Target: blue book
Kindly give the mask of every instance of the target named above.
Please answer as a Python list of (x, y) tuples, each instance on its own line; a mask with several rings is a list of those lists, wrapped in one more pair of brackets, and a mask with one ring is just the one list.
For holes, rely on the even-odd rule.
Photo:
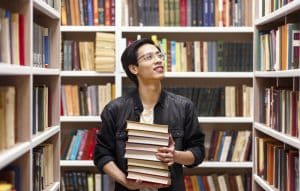
[(78, 130), (77, 133), (74, 143), (74, 145), (71, 152), (70, 159), (71, 160), (76, 160), (80, 145), (84, 131), (82, 130)]

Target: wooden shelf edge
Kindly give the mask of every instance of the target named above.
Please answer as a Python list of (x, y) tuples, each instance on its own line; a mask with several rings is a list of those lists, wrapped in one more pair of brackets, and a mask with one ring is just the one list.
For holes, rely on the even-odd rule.
[(95, 166), (92, 160), (60, 160), (60, 166), (63, 167), (76, 167), (80, 166), (83, 167), (81, 166), (88, 167), (95, 167)]
[(61, 71), (61, 77), (114, 77), (115, 75), (115, 73), (101, 73), (93, 71)]
[(60, 182), (55, 182), (53, 183), (43, 190), (46, 191), (59, 191), (60, 189)]
[(253, 118), (251, 117), (198, 117), (198, 122), (201, 123), (251, 123), (253, 122)]
[(115, 26), (73, 26), (70, 25), (66, 26), (61, 26), (60, 29), (61, 32), (115, 32), (116, 28)]
[(287, 77), (300, 77), (300, 69), (291, 69), (293, 70), (279, 71), (255, 71), (254, 74), (255, 77), (264, 77), (268, 78)]
[(60, 14), (58, 10), (55, 9), (49, 5), (45, 2), (41, 0), (33, 0), (34, 9), (35, 8), (37, 9), (46, 15), (53, 19), (58, 19), (60, 18)]
[(42, 132), (37, 132), (37, 134), (35, 135), (33, 135), (31, 144), (32, 148), (33, 148), (40, 144), (60, 131), (60, 126), (51, 126), (53, 127), (48, 127), (47, 129)]
[(268, 127), (261, 123), (255, 122), (253, 125), (254, 128), (274, 138), (295, 148), (300, 149), (300, 140), (298, 138), (287, 135), (277, 131), (269, 127)]
[(101, 120), (100, 115), (98, 116), (60, 116), (60, 122), (101, 122)]
[(33, 72), (32, 71), (30, 66), (11, 65), (11, 64), (0, 63), (0, 74), (3, 75), (29, 75)]
[(0, 169), (1, 169), (16, 159), (17, 159), (22, 155), (30, 150), (30, 142), (24, 142), (20, 143), (17, 143), (13, 146), (11, 148), (0, 151)]
[(248, 161), (244, 162), (227, 162), (211, 161), (204, 161), (203, 163), (198, 166), (198, 168), (251, 168), (253, 167), (253, 163)]
[(266, 191), (273, 191), (277, 190), (277, 189), (271, 186), (264, 180), (260, 177), (258, 175), (254, 174), (253, 177), (254, 181), (259, 185)]

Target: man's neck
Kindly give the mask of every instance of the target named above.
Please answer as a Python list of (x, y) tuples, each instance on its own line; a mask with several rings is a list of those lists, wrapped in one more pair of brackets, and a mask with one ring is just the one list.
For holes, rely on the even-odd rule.
[(139, 92), (140, 98), (144, 108), (146, 109), (150, 109), (153, 108), (156, 104), (159, 98), (161, 91), (161, 83), (156, 83), (158, 84), (139, 84)]

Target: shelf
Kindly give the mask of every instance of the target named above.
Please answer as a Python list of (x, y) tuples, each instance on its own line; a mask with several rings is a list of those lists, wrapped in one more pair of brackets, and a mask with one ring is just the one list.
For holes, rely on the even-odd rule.
[(59, 191), (60, 187), (60, 182), (54, 182), (54, 183), (42, 190), (45, 191)]
[(37, 132), (37, 134), (33, 135), (32, 140), (32, 146), (33, 148), (42, 143), (49, 138), (52, 137), (52, 136), (60, 131), (60, 126), (52, 126), (54, 127), (50, 127), (46, 129), (42, 132)]
[(60, 122), (101, 122), (101, 120), (100, 116), (60, 116)]
[(263, 25), (279, 19), (280, 18), (285, 16), (300, 9), (300, 1), (296, 0), (295, 0), (291, 2), (282, 7), (275, 11), (259, 19), (256, 19), (254, 23), (256, 25)]
[(214, 162), (209, 161), (205, 161), (199, 165), (198, 168), (252, 168), (253, 164), (252, 162), (224, 162), (212, 161)]
[(115, 26), (61, 26), (60, 28), (61, 32), (115, 32), (116, 29)]
[(264, 124), (259, 123), (255, 122), (253, 125), (254, 128), (274, 138), (295, 148), (300, 149), (300, 142), (299, 138), (294, 137), (284, 134), (273, 129), (264, 125)]
[(164, 33), (224, 33), (253, 33), (254, 30), (253, 27), (201, 27), (182, 27), (178, 26), (170, 27), (165, 27), (149, 26), (145, 26), (141, 27), (137, 26), (129, 26), (127, 27), (122, 27), (121, 30), (123, 32), (130, 33), (146, 33), (144, 32), (151, 33), (155, 32)]
[(93, 164), (93, 160), (60, 160), (60, 166), (67, 167), (95, 167), (94, 162)]
[[(220, 78), (239, 78), (252, 79), (253, 77), (253, 72), (165, 72), (165, 78), (215, 78), (213, 79)], [(126, 73), (125, 72), (121, 72), (122, 77), (127, 77)]]
[(61, 77), (114, 77), (115, 75), (115, 73), (101, 73), (93, 71), (62, 71), (61, 73)]
[(14, 65), (2, 63), (0, 63), (0, 74), (3, 75), (30, 75), (31, 73), (31, 67), (27, 66)]
[(7, 165), (9, 164), (16, 159), (17, 159), (22, 155), (27, 152), (29, 152), (30, 148), (30, 142), (25, 142), (21, 143), (18, 143), (11, 147), (11, 148), (0, 151), (0, 169), (1, 169)]
[(254, 76), (257, 77), (275, 78), (286, 77), (300, 77), (300, 69), (292, 69), (294, 70), (278, 71), (258, 71), (254, 72)]
[(58, 10), (55, 9), (49, 5), (45, 2), (41, 0), (33, 0), (33, 4), (34, 8), (35, 8), (48, 16), (53, 19), (57, 19), (57, 21), (60, 17), (60, 14)]
[(254, 181), (259, 185), (266, 191), (274, 191), (279, 190), (271, 186), (264, 180), (258, 176), (254, 174), (253, 177)]
[(33, 74), (36, 75), (59, 75), (60, 73), (60, 69), (45, 68), (41, 68), (35, 67), (33, 69)]
[(198, 117), (198, 122), (201, 123), (252, 123), (253, 121), (252, 117)]

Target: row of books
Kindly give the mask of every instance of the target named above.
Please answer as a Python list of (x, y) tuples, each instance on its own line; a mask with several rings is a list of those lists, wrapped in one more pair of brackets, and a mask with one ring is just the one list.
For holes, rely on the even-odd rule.
[(277, 131), (290, 135), (294, 137), (299, 137), (300, 121), (300, 92), (282, 88), (277, 88), (273, 86), (269, 88), (265, 88), (264, 95), (262, 99), (264, 99), (264, 102), (262, 102), (264, 109), (264, 121), (267, 126)]
[[(152, 35), (151, 38), (153, 40), (161, 47), (162, 52), (166, 54), (165, 67), (165, 71), (172, 72), (211, 72), (234, 71), (252, 71), (252, 59), (253, 55), (252, 46), (252, 42), (230, 41), (181, 41), (171, 40), (167, 38), (157, 39), (157, 35)], [(131, 39), (126, 39), (126, 43), (129, 44), (134, 40)]]
[[(126, 141), (125, 152), (125, 158), (127, 158), (128, 171), (127, 178), (135, 180), (141, 180), (147, 182), (169, 185), (171, 184), (171, 175), (167, 165), (159, 160), (155, 155), (157, 152), (159, 147), (166, 147), (169, 145), (169, 141), (168, 126), (166, 125), (151, 124), (135, 122), (131, 121), (127, 121), (126, 129), (128, 134), (128, 140)], [(155, 166), (150, 164), (155, 163)]]
[(300, 68), (300, 23), (288, 23), (278, 27), (271, 30), (265, 31), (260, 31), (258, 38), (258, 51), (257, 56), (259, 63), (257, 69), (263, 71), (276, 70), (274, 71), (283, 70), (287, 70)]
[(0, 151), (4, 149), (6, 149), (14, 145), (16, 141), (15, 123), (16, 113), (15, 109), (16, 105), (16, 90), (14, 86), (0, 86)]
[(49, 33), (49, 29), (38, 24), (34, 22), (33, 25), (33, 34), (35, 38), (35, 39), (33, 42), (33, 66), (36, 67), (46, 68), (49, 66), (50, 56), (50, 47), (49, 38), (50, 40)]
[(0, 30), (0, 63), (11, 64), (21, 65), (25, 65), (25, 50), (24, 45), (25, 47), (24, 36), (24, 15), (1, 8), (0, 9), (0, 21), (1, 25)]
[(52, 99), (49, 98), (49, 90), (47, 86), (45, 85), (41, 85), (43, 86), (34, 86), (33, 89), (33, 124), (32, 133), (35, 134), (39, 131), (43, 131), (48, 128), (48, 122), (50, 122), (48, 114), (51, 114), (51, 112), (49, 112), (49, 108), (51, 108), (51, 103), (48, 102)]
[(210, 147), (208, 148), (208, 152), (206, 158), (207, 160), (216, 161), (241, 161), (239, 162), (245, 161), (249, 161), (251, 160), (252, 152), (251, 153), (252, 145), (252, 140), (251, 131), (249, 130), (238, 131), (236, 130), (229, 131), (213, 130), (212, 135), (210, 141)]
[(252, 175), (250, 174), (240, 174), (236, 175), (230, 174), (210, 174), (212, 175), (202, 176), (185, 176), (184, 179), (185, 187), (186, 191), (205, 191), (214, 190), (225, 191), (229, 190), (234, 191), (251, 191), (252, 189)]
[(61, 107), (61, 116), (85, 116), (89, 115), (94, 116), (98, 116), (102, 111), (105, 105), (111, 100), (115, 98), (115, 85), (110, 83), (106, 83), (105, 85), (63, 85), (61, 87), (61, 98), (62, 102)]
[(33, 149), (33, 174), (32, 178), (33, 186), (33, 190), (40, 191), (44, 190), (45, 188), (54, 182), (54, 155), (53, 157), (54, 149), (54, 145), (49, 143), (45, 143), (38, 146)]
[(259, 12), (258, 13), (260, 17), (262, 17), (269, 14), (282, 7), (293, 1), (294, 0), (275, 0), (273, 1), (263, 1), (259, 3), (258, 4), (258, 8)]
[(61, 156), (62, 161), (63, 160), (92, 160), (93, 158), (94, 150), (96, 143), (96, 135), (99, 131), (99, 129), (97, 128), (92, 128), (90, 129), (79, 129), (77, 130), (67, 129), (62, 132)]
[(95, 69), (94, 47), (94, 42), (84, 41), (63, 40), (63, 48), (62, 57), (63, 59), (62, 70), (75, 70), (90, 71), (94, 71)]
[(100, 32), (96, 33), (95, 55), (95, 71), (98, 72), (114, 72), (115, 70), (115, 34), (113, 33), (109, 33)]
[(115, 0), (80, 0), (76, 1), (72, 0), (62, 0), (61, 3), (61, 24), (64, 25), (80, 25), (82, 26), (87, 25), (91, 26), (96, 25), (115, 26)]
[(0, 170), (0, 190), (10, 190), (8, 191), (14, 190), (18, 191), (21, 190), (21, 182), (22, 182), (21, 169), (19, 165), (12, 164)]
[(123, 0), (123, 25), (128, 26), (252, 26), (252, 16), (251, 11), (247, 12), (246, 9), (252, 10), (252, 2), (245, 0), (232, 1), (224, 0)]
[(298, 190), (299, 186), (299, 153), (297, 149), (287, 147), (282, 143), (272, 138), (266, 137), (255, 137), (256, 156), (255, 157), (257, 162), (255, 168), (256, 174), (267, 181), (269, 185), (271, 185), (275, 188), (279, 190)]
[(102, 176), (101, 174), (84, 171), (65, 171), (62, 176), (61, 179), (61, 190), (64, 191), (75, 191), (79, 190), (82, 191), (91, 191), (98, 190), (96, 191), (105, 190), (103, 189), (102, 188)]
[[(232, 91), (225, 91), (227, 87), (212, 88), (190, 87), (170, 87), (166, 85), (165, 89), (169, 91), (186, 97), (192, 100), (193, 103), (195, 104), (196, 110), (199, 116), (243, 116), (248, 117), (253, 115), (252, 105), (253, 101), (252, 94), (252, 87), (245, 85), (235, 87), (231, 87)], [(124, 96), (135, 88), (129, 86), (122, 86), (122, 92)]]

